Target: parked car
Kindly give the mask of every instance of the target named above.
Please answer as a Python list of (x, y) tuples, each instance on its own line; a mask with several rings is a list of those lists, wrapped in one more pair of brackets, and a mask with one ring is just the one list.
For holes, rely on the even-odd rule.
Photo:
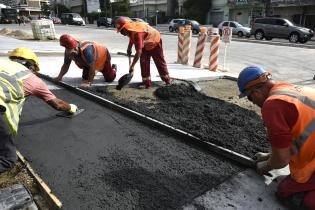
[(179, 28), (179, 27), (187, 25), (191, 25), (191, 29), (193, 34), (198, 34), (200, 31), (200, 25), (197, 21), (193, 20), (184, 20), (180, 21), (175, 24), (174, 25), (174, 31), (177, 32), (178, 32)]
[(302, 43), (306, 43), (309, 40), (314, 36), (314, 31), (310, 29), (302, 27), (296, 26), (293, 23), (286, 19), (282, 18), (258, 18), (253, 21), (251, 32), (257, 40), (262, 40), (264, 37), (266, 40), (270, 40), (273, 38), (282, 38), (287, 39), (291, 42), (294, 43), (298, 42)]
[(247, 27), (246, 27), (235, 21), (223, 21), (218, 25), (219, 33), (221, 36), (222, 34), (222, 30), (223, 26), (227, 26), (232, 27), (232, 34), (237, 35), (239, 36), (237, 37), (244, 37), (242, 36), (250, 37), (251, 33), (251, 28)]
[(172, 32), (174, 31), (174, 25), (179, 22), (184, 20), (186, 19), (172, 19), (169, 23), (169, 31)]
[(120, 17), (124, 17), (130, 20), (131, 21), (132, 21), (129, 17), (123, 16), (115, 16), (112, 18), (111, 25), (113, 27), (115, 27), (115, 23), (116, 19)]
[(62, 24), (77, 25), (85, 25), (85, 22), (81, 16), (77, 13), (62, 13), (60, 18), (62, 23)]
[(61, 19), (57, 17), (51, 17), (51, 21), (52, 20), (54, 24), (61, 24)]
[(98, 18), (97, 22), (97, 26), (99, 27), (101, 26), (110, 27), (111, 25), (112, 19), (107, 17), (102, 17)]
[(149, 24), (149, 23), (140, 18), (130, 18), (132, 21), (137, 22)]

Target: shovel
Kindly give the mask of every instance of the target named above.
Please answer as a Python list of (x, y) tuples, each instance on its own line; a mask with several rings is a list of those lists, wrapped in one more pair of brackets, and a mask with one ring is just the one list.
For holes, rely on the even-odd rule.
[[(196, 82), (189, 80), (182, 79), (178, 78), (170, 77), (170, 79), (175, 80), (176, 80), (188, 83), (189, 85), (193, 87), (193, 88), (196, 92), (200, 92), (202, 90), (201, 88)], [(161, 76), (156, 76), (159, 77)]]
[[(130, 82), (133, 76), (133, 73), (129, 73), (124, 75), (118, 80), (118, 85), (116, 87), (117, 90), (120, 90), (126, 85)], [(128, 55), (129, 63), (129, 67), (131, 63), (131, 57), (132, 56)]]

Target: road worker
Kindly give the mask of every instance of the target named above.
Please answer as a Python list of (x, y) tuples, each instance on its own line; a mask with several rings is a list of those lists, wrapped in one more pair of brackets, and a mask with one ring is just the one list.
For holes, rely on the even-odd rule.
[(137, 22), (133, 22), (129, 20), (124, 17), (119, 17), (115, 22), (116, 30), (123, 35), (129, 37), (129, 42), (127, 50), (127, 55), (130, 56), (132, 52), (132, 46), (135, 45), (136, 54), (133, 60), (129, 67), (129, 72), (132, 73), (134, 72), (134, 67), (140, 57), (140, 63), (142, 79), (145, 86), (147, 88), (151, 87), (150, 64), (150, 58), (152, 57), (155, 63), (161, 78), (166, 84), (170, 84), (170, 79), (168, 70), (166, 62), (164, 56), (163, 51), (162, 40), (160, 36), (160, 32), (150, 26), (146, 23)]
[(307, 87), (302, 87), (287, 83), (277, 83), (271, 79), (271, 74), (258, 66), (249, 66), (240, 72), (238, 79), (238, 85), (241, 97), (247, 96), (248, 100), (260, 107), (264, 124), (267, 128), (269, 141), (271, 145), (271, 153), (257, 153), (257, 172), (263, 175), (274, 169), (279, 169), (289, 165), (290, 171), (290, 175), (280, 182), (276, 194), (278, 199), (292, 208), (297, 209), (315, 209), (315, 120), (315, 90)]
[(81, 41), (77, 40), (72, 36), (67, 34), (63, 34), (60, 38), (60, 45), (65, 47), (64, 63), (61, 68), (59, 75), (55, 79), (55, 81), (60, 81), (67, 72), (70, 66), (72, 59), (79, 68), (83, 69), (83, 73), (82, 75), (83, 81), (80, 87), (90, 87), (96, 73), (100, 71), (103, 75), (106, 82), (111, 82), (115, 79), (116, 75), (117, 67), (115, 64), (111, 65), (111, 57), (109, 52), (107, 48), (100, 44), (88, 41)]
[(26, 96), (33, 95), (39, 97), (55, 109), (72, 113), (75, 113), (77, 109), (76, 105), (68, 103), (58, 98), (50, 91), (45, 83), (33, 73), (39, 71), (38, 57), (36, 55), (31, 49), (25, 48), (17, 48), (8, 55), (11, 60), (0, 60), (0, 173), (5, 171), (11, 168), (17, 160), (16, 153), (16, 149), (14, 144), (13, 137), (17, 134), (18, 128), (19, 118), (21, 114), (24, 101)]

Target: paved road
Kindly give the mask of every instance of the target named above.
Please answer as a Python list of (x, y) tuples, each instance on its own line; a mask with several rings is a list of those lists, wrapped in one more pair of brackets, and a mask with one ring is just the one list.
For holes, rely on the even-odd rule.
[[(230, 73), (236, 75), (245, 67), (252, 64), (259, 65), (272, 72), (276, 80), (281, 81), (286, 81), (315, 87), (315, 83), (312, 79), (315, 72), (315, 61), (314, 57), (315, 53), (315, 49), (302, 48), (298, 47), (271, 45), (267, 43), (263, 44), (257, 43), (233, 41), (232, 43), (226, 46), (221, 43), (220, 50), (220, 65), (223, 66), (224, 50), (226, 48), (225, 69)], [(55, 25), (57, 35), (60, 35), (64, 33), (69, 33), (80, 39), (91, 40), (103, 43), (112, 51), (126, 51), (128, 41), (127, 37), (124, 37), (113, 30), (109, 30), (104, 27), (100, 28), (87, 26), (83, 27), (75, 26)], [(175, 62), (177, 57), (177, 37), (172, 35), (162, 34), (165, 55), (168, 62)], [(193, 63), (194, 54), (196, 45), (197, 38), (195, 36), (192, 40), (192, 46), (191, 50), (190, 63)], [(0, 29), (3, 27), (9, 27), (22, 29), (31, 31), (30, 26), (20, 26), (12, 24), (14, 25), (0, 25)], [(202, 63), (208, 65), (209, 45), (207, 42)]]

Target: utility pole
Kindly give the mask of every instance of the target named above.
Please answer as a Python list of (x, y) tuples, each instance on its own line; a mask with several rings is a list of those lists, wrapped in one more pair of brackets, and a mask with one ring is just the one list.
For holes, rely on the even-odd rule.
[(147, 21), (146, 18), (146, 11), (145, 4), (145, 0), (143, 0), (143, 17), (145, 21)]
[(270, 17), (271, 15), (271, 0), (265, 0), (265, 15), (266, 17)]

